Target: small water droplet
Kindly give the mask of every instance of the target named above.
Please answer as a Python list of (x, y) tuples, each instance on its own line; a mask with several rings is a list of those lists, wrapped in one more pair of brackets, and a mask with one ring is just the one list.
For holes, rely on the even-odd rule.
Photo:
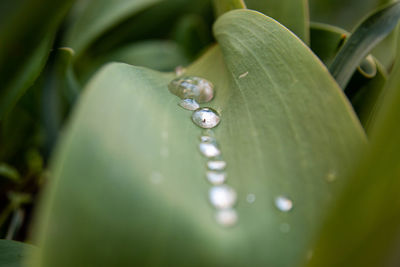
[(213, 128), (219, 124), (220, 120), (220, 118), (216, 111), (210, 108), (200, 108), (193, 112), (192, 117), (193, 122), (200, 127), (205, 128)]
[(227, 164), (226, 163), (225, 161), (219, 160), (216, 160), (212, 161), (208, 161), (207, 164), (208, 169), (212, 170), (213, 171), (221, 171), (225, 169)]
[(183, 99), (193, 99), (200, 103), (205, 103), (211, 101), (214, 95), (214, 88), (213, 84), (209, 81), (203, 78), (192, 76), (187, 76), (185, 77), (177, 78), (171, 81), (168, 87), (169, 91), (173, 94)]
[(328, 183), (331, 183), (335, 181), (337, 177), (337, 175), (336, 171), (332, 170), (328, 172), (325, 178)]
[(288, 197), (284, 196), (278, 196), (275, 200), (275, 204), (278, 209), (283, 212), (287, 212), (291, 210), (293, 207), (293, 202)]
[(209, 193), (209, 197), (211, 204), (215, 207), (219, 209), (225, 209), (233, 207), (236, 203), (237, 195), (234, 189), (226, 185), (218, 185), (220, 186), (215, 186), (210, 189)]
[(290, 224), (286, 223), (281, 223), (280, 226), (280, 231), (284, 233), (286, 233), (290, 232), (291, 229)]
[(249, 74), (248, 70), (247, 72), (245, 72), (239, 76), (239, 79), (241, 79), (245, 77)]
[(312, 259), (314, 252), (313, 250), (309, 250), (307, 253), (306, 257), (307, 261), (310, 261)]
[(219, 185), (223, 184), (226, 180), (227, 174), (224, 172), (208, 171), (206, 174), (207, 179), (211, 184), (215, 185)]
[(216, 145), (217, 144), (211, 143), (200, 143), (199, 145), (199, 149), (202, 154), (207, 157), (210, 158), (218, 156), (222, 153), (221, 152)]
[(150, 176), (150, 179), (153, 184), (160, 184), (162, 182), (163, 178), (164, 178), (162, 174), (158, 172), (152, 172)]
[(247, 195), (246, 199), (248, 203), (254, 203), (256, 199), (256, 198), (255, 194), (253, 194), (251, 193)]
[(179, 105), (185, 109), (193, 111), (198, 109), (200, 107), (198, 103), (195, 100), (191, 99), (185, 99), (180, 101)]
[(215, 143), (216, 141), (217, 140), (213, 137), (209, 136), (201, 136), (200, 139), (201, 142), (206, 143)]
[(216, 215), (216, 219), (217, 223), (223, 226), (228, 227), (232, 226), (236, 224), (238, 220), (238, 215), (235, 209), (224, 209), (222, 210), (217, 211)]
[(162, 131), (161, 135), (162, 137), (162, 139), (167, 140), (168, 138), (168, 132), (166, 131)]

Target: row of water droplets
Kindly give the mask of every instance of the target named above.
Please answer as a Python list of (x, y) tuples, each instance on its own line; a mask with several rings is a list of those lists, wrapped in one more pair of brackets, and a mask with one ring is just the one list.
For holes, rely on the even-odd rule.
[(206, 179), (212, 186), (209, 191), (209, 201), (216, 210), (215, 220), (221, 225), (226, 226), (233, 226), (238, 221), (238, 215), (234, 207), (237, 200), (237, 194), (235, 190), (226, 184), (227, 176), (226, 167), (227, 163), (223, 160), (221, 151), (213, 132), (211, 129), (217, 126), (220, 122), (220, 116), (214, 109), (207, 107), (200, 107), (199, 103), (206, 103), (212, 100), (214, 96), (214, 85), (209, 81), (203, 78), (191, 76), (179, 77), (171, 81), (168, 87), (170, 92), (182, 99), (179, 105), (185, 109), (193, 111), (192, 116), (192, 121), (198, 126), (205, 129), (200, 137), (199, 150), (202, 155), (207, 159), (207, 169), (205, 175)]
[[(209, 192), (209, 198), (210, 202), (216, 209), (216, 221), (223, 226), (233, 226), (238, 220), (238, 216), (237, 212), (234, 208), (237, 200), (237, 194), (235, 190), (226, 184), (227, 176), (226, 167), (226, 163), (222, 158), (222, 154), (212, 130), (211, 129), (217, 126), (220, 122), (220, 116), (214, 109), (207, 107), (200, 107), (199, 103), (206, 103), (212, 100), (214, 96), (214, 87), (211, 82), (203, 78), (192, 76), (182, 76), (171, 81), (168, 88), (171, 93), (181, 98), (179, 105), (183, 108), (192, 111), (192, 121), (201, 128), (206, 129), (200, 137), (199, 151), (203, 156), (207, 158), (207, 166), (206, 177), (208, 181), (212, 186)], [(275, 205), (281, 212), (288, 212), (294, 207), (291, 199), (283, 195), (275, 198)], [(255, 194), (248, 194), (246, 199), (250, 204), (255, 201)], [(177, 73), (178, 76), (183, 73)]]

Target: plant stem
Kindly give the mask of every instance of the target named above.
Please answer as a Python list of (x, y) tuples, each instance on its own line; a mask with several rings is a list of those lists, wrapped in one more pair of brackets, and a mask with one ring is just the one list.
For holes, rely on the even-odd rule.
[(218, 17), (227, 12), (236, 9), (245, 9), (246, 7), (244, 0), (213, 0), (215, 14), (217, 18)]

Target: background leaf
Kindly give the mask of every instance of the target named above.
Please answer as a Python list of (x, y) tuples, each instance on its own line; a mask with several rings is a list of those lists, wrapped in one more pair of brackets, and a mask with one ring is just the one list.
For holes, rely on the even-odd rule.
[(39, 74), (44, 65), (55, 35), (57, 29), (69, 8), (74, 0), (63, 0), (56, 3), (54, 1), (26, 0), (18, 0), (10, 2), (8, 1), (1, 4), (0, 27), (0, 39), (2, 43), (0, 49), (0, 80), (2, 87), (0, 90), (0, 120), (2, 120), (7, 112), (14, 106), (17, 101), (32, 84)]
[[(352, 164), (352, 159), (365, 143), (365, 136), (347, 101), (325, 68), (301, 41), (275, 21), (258, 13), (244, 10), (230, 12), (222, 16), (215, 25), (215, 34), (222, 48), (214, 47), (189, 69), (187, 73), (209, 79), (216, 84), (216, 98), (209, 104), (222, 115), (222, 123), (214, 130), (228, 165), (229, 184), (237, 190), (239, 197), (237, 208), (240, 218), (237, 226), (227, 230), (216, 224), (213, 218), (214, 210), (207, 202), (207, 193), (210, 187), (204, 178), (205, 161), (197, 150), (201, 130), (190, 121), (190, 113), (177, 105), (178, 99), (169, 93), (167, 85), (174, 76), (123, 64), (111, 64), (101, 70), (85, 89), (54, 161), (52, 183), (45, 197), (45, 205), (39, 218), (40, 242), (43, 249), (36, 266), (54, 266), (91, 265), (104, 266), (127, 265), (189, 265), (193, 266), (216, 265), (243, 266), (250, 262), (255, 265), (288, 266), (304, 262), (308, 250), (307, 246), (330, 200), (346, 181), (342, 178)], [(294, 209), (289, 213), (280, 213), (273, 205), (274, 197), (286, 193), (294, 200)], [(337, 181), (329, 185), (324, 178), (333, 172), (337, 172)], [(246, 197), (251, 192), (258, 198), (254, 204), (247, 203)], [(290, 226), (289, 233), (280, 232), (281, 224)]]
[[(400, 204), (398, 196), (398, 191), (400, 187), (400, 167), (398, 163), (400, 155), (400, 144), (399, 140), (400, 128), (398, 121), (400, 110), (400, 62), (397, 60), (397, 65), (390, 77), (384, 91), (383, 99), (375, 122), (372, 128), (371, 148), (349, 179), (349, 183), (339, 201), (333, 208), (315, 244), (314, 256), (308, 266), (340, 266), (344, 264), (350, 266), (398, 266), (400, 261), (397, 250), (399, 242), (398, 238), (400, 214)], [(333, 249), (335, 253), (331, 254)]]
[(331, 73), (341, 87), (345, 88), (353, 73), (356, 68), (375, 45), (390, 33), (398, 23), (400, 16), (400, 2), (395, 2), (380, 9), (372, 14), (361, 23), (346, 42), (339, 52), (336, 56), (330, 68)]
[(275, 19), (293, 32), (306, 43), (309, 43), (310, 39), (309, 20), (309, 13), (308, 0), (245, 0), (247, 8), (256, 10), (261, 12)]
[(38, 250), (33, 246), (25, 243), (17, 242), (9, 240), (0, 240), (0, 266), (15, 267), (22, 267), (26, 261), (28, 256), (32, 253)]

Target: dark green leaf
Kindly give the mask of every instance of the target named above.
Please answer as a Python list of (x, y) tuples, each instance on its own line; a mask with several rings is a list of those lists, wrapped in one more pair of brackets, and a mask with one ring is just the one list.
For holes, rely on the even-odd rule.
[(345, 88), (354, 71), (361, 62), (374, 46), (392, 31), (397, 24), (400, 17), (400, 2), (397, 1), (375, 12), (362, 22), (346, 42), (335, 58), (330, 68), (332, 74), (342, 88)]
[(25, 266), (25, 263), (27, 263), (27, 259), (30, 254), (38, 250), (34, 246), (19, 242), (8, 240), (0, 240), (0, 266), (9, 267), (20, 267)]

